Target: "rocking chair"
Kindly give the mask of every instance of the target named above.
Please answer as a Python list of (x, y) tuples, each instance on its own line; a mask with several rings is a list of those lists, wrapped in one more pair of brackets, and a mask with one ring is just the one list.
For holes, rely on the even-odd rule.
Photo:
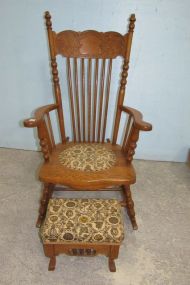
[[(114, 32), (98, 32), (94, 30), (90, 30), (79, 32), (68, 30), (56, 33), (52, 29), (52, 25), (50, 13), (46, 11), (45, 16), (49, 43), (53, 83), (56, 102), (53, 104), (41, 107), (36, 110), (34, 117), (24, 121), (24, 126), (30, 128), (37, 127), (40, 144), (43, 155), (45, 161), (39, 172), (39, 178), (44, 184), (44, 188), (40, 205), (39, 214), (36, 226), (40, 227), (45, 217), (48, 203), (51, 197), (56, 185), (63, 185), (75, 190), (111, 190), (116, 188), (123, 191), (125, 195), (125, 199), (120, 203), (127, 208), (127, 212), (132, 224), (133, 229), (137, 229), (137, 225), (135, 217), (134, 204), (131, 196), (130, 185), (135, 183), (136, 177), (132, 162), (140, 131), (149, 131), (153, 128), (149, 123), (142, 121), (142, 114), (136, 110), (123, 105), (128, 72), (130, 54), (135, 20), (135, 14), (131, 15), (130, 20), (128, 33), (124, 35)], [(72, 136), (69, 141), (65, 129), (63, 109), (62, 104), (61, 89), (59, 80), (57, 60), (58, 55), (64, 56), (65, 60), (67, 72), (68, 88), (72, 130)], [(110, 89), (112, 69), (112, 61), (119, 56), (123, 58), (123, 65), (118, 95), (115, 106), (115, 110), (109, 105)], [(57, 111), (61, 138), (61, 142), (57, 144), (55, 142), (50, 115), (51, 111)], [(127, 122), (123, 130), (124, 135), (121, 145), (117, 144), (121, 117), (123, 113), (127, 114), (126, 118)], [(106, 139), (107, 129), (108, 113), (114, 114), (113, 131), (110, 135), (109, 139)]]

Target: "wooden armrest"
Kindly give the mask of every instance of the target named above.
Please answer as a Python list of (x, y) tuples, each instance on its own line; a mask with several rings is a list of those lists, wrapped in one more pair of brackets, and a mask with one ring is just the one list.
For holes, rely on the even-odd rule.
[(57, 109), (58, 105), (56, 104), (49, 104), (51, 105), (46, 105), (38, 108), (38, 109), (35, 110), (34, 117), (32, 118), (27, 119), (23, 122), (25, 127), (31, 128), (33, 127), (37, 127), (39, 124), (43, 119), (44, 115), (48, 113), (53, 110)]
[(142, 120), (143, 116), (142, 113), (135, 109), (128, 107), (124, 106), (120, 106), (120, 109), (125, 112), (132, 116), (134, 119), (134, 123), (136, 127), (140, 130), (145, 131), (150, 131), (152, 130), (152, 126), (151, 124), (146, 122)]

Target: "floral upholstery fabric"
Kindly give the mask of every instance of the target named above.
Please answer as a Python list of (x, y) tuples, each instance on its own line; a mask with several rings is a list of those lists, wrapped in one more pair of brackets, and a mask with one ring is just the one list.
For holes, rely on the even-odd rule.
[(80, 242), (89, 243), (121, 243), (124, 237), (123, 223), (121, 215), (121, 206), (117, 200), (87, 199), (64, 199), (56, 198), (54, 199), (50, 199), (45, 220), (40, 229), (40, 234), (44, 244), (51, 243), (82, 243)]
[(59, 154), (59, 160), (62, 165), (69, 168), (74, 170), (89, 171), (98, 171), (105, 170), (110, 168), (114, 165), (116, 161), (116, 157), (115, 153), (111, 150), (108, 150), (107, 148), (100, 144), (91, 144), (81, 143), (83, 144), (78, 144), (67, 148)]

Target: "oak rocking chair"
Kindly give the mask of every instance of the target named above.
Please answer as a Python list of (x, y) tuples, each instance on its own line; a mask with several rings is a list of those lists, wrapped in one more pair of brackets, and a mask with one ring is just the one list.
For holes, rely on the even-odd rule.
[[(142, 121), (142, 114), (136, 110), (123, 105), (128, 73), (130, 54), (135, 20), (135, 14), (131, 15), (130, 20), (128, 33), (124, 35), (114, 32), (99, 32), (92, 30), (78, 32), (67, 30), (57, 33), (52, 30), (52, 25), (50, 13), (46, 11), (45, 16), (49, 43), (53, 83), (56, 102), (53, 104), (41, 107), (36, 110), (34, 117), (24, 121), (24, 126), (30, 128), (37, 127), (41, 148), (45, 161), (39, 172), (39, 178), (44, 184), (44, 188), (40, 205), (39, 215), (36, 226), (40, 227), (45, 217), (48, 203), (57, 184), (66, 186), (76, 190), (94, 190), (111, 189), (114, 185), (124, 192), (125, 199), (120, 203), (127, 208), (127, 212), (132, 224), (133, 229), (137, 229), (137, 225), (135, 217), (134, 204), (131, 196), (130, 185), (135, 183), (136, 177), (132, 162), (140, 131), (150, 131), (152, 128), (151, 124)], [(123, 58), (123, 64), (119, 89), (115, 110), (111, 109), (111, 113), (115, 113), (113, 125), (113, 132), (108, 139), (105, 138), (106, 132), (109, 103), (110, 88), (112, 68), (112, 61), (119, 56)], [(66, 134), (65, 129), (60, 83), (59, 80), (57, 64), (57, 55), (61, 55), (65, 58), (67, 71), (68, 89), (71, 116), (72, 134), (70, 141)], [(51, 121), (50, 112), (55, 110), (57, 111), (61, 138), (61, 143), (56, 144), (54, 138)], [(126, 113), (127, 122), (123, 131), (124, 133), (121, 145), (117, 144), (119, 127), (122, 113)]]

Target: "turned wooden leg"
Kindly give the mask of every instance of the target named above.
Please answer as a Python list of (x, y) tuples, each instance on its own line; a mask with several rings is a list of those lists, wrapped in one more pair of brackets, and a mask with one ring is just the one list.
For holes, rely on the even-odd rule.
[(134, 202), (133, 202), (131, 193), (130, 186), (128, 185), (124, 185), (124, 190), (126, 198), (126, 200), (127, 212), (131, 222), (132, 226), (134, 230), (137, 230), (138, 228), (136, 221), (135, 214), (134, 206)]
[(55, 270), (56, 262), (56, 258), (57, 257), (54, 256), (50, 257), (49, 266), (48, 267), (48, 271), (54, 271)]
[(44, 183), (44, 187), (41, 200), (40, 202), (39, 215), (36, 223), (36, 227), (40, 227), (45, 216), (48, 203), (50, 198), (51, 198), (53, 190), (53, 186), (52, 184)]

